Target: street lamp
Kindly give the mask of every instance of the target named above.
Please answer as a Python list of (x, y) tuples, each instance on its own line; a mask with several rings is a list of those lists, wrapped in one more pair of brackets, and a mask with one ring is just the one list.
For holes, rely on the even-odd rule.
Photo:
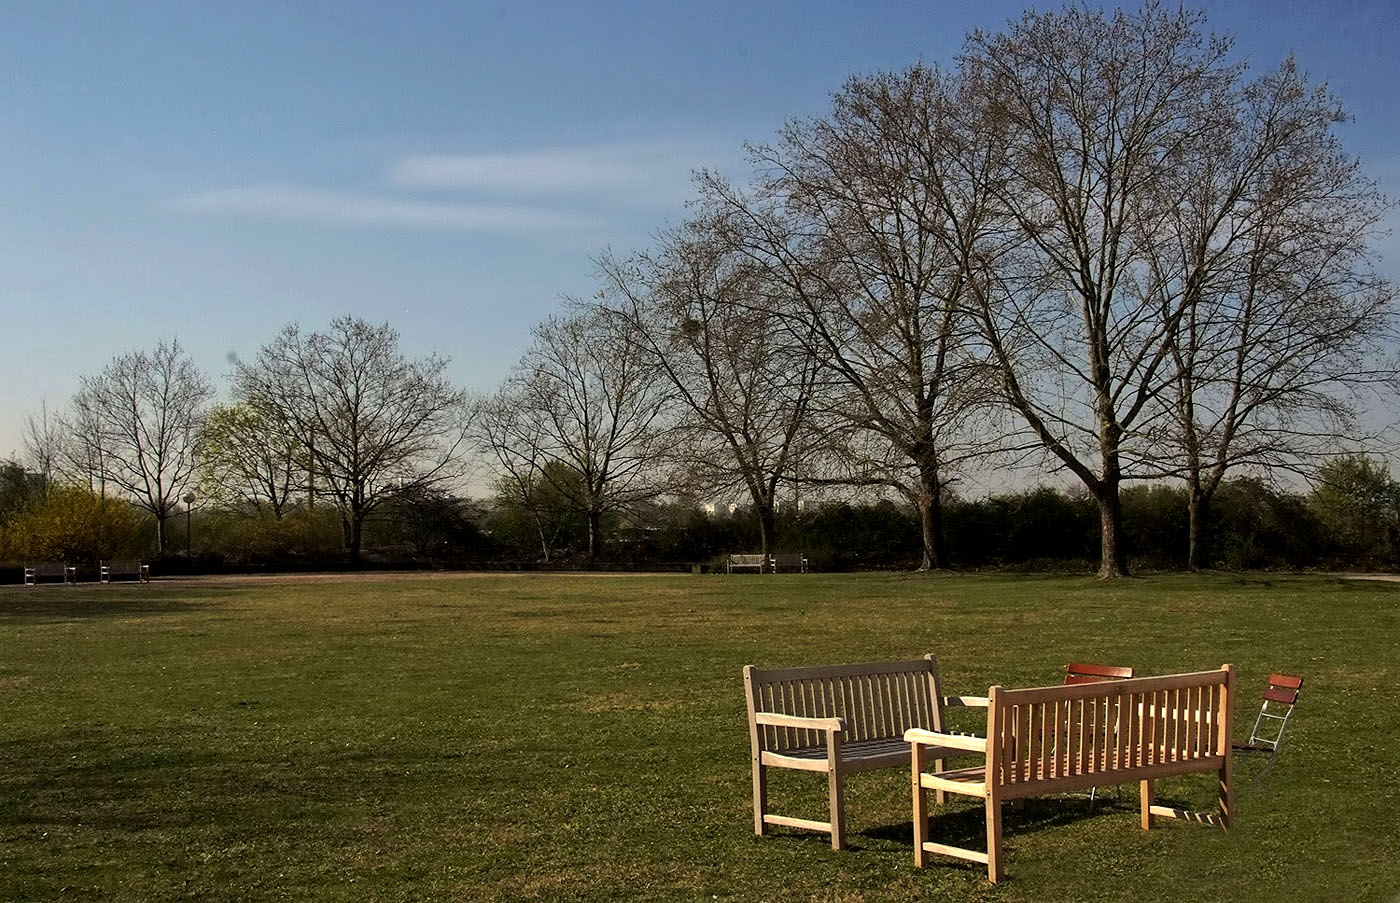
[(193, 491), (189, 491), (183, 496), (183, 500), (186, 505), (186, 557), (190, 559), (191, 551), (191, 510), (192, 506), (196, 500), (196, 496)]

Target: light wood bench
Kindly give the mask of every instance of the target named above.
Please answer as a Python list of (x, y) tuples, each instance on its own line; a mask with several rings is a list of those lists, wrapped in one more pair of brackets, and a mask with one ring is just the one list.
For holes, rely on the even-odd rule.
[(101, 583), (110, 583), (113, 577), (132, 577), (141, 582), (150, 582), (149, 565), (137, 559), (130, 560), (105, 560), (100, 562), (100, 570), (99, 575)]
[[(762, 836), (770, 824), (829, 833), (833, 850), (845, 846), (843, 777), (847, 774), (883, 768), (908, 766), (911, 746), (902, 737), (911, 728), (943, 731), (943, 706), (985, 704), (985, 698), (942, 697), (936, 656), (928, 655), (918, 660), (763, 670), (748, 665), (743, 669), (751, 744), (755, 833)], [(767, 771), (771, 767), (826, 773), (828, 782), (829, 821), (823, 821), (768, 813)], [(937, 751), (925, 751), (937, 758)]]
[(41, 580), (50, 579), (56, 579), (65, 584), (70, 583), (76, 584), (76, 566), (67, 566), (66, 562), (48, 561), (24, 566), (24, 585), (37, 585)]
[(802, 573), (806, 573), (808, 565), (808, 560), (801, 552), (795, 553), (775, 553), (769, 556), (769, 565), (772, 573), (777, 573), (781, 569), (796, 570)]
[[(1230, 664), (1220, 670), (1009, 691), (999, 686), (990, 687), (986, 740), (915, 728), (905, 733), (911, 748), (916, 867), (924, 865), (930, 852), (986, 864), (992, 883), (1002, 878), (1002, 801), (1135, 781), (1141, 784), (1141, 827), (1147, 830), (1153, 816), (1181, 817), (1229, 828), (1233, 805), (1231, 744), (1235, 674)], [(927, 790), (982, 797), (985, 805), (987, 852), (971, 850), (930, 841)], [(1153, 804), (1153, 782), (1159, 778), (1201, 772), (1217, 772), (1219, 784), (1219, 813), (1194, 813)], [(979, 755), (982, 765), (946, 770), (935, 760), (933, 772), (927, 770), (930, 760), (947, 759), (950, 747)]]
[(760, 573), (764, 571), (767, 558), (762, 554), (744, 554), (732, 554), (728, 555), (727, 572), (731, 573), (736, 569), (752, 568)]

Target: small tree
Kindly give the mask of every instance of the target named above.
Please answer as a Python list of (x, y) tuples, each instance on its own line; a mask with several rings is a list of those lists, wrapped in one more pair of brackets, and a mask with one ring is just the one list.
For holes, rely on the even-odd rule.
[(341, 514), (344, 543), (352, 562), (360, 560), (364, 520), (395, 493), (440, 485), (462, 473), (464, 440), (471, 416), (465, 393), (451, 385), (445, 375), (447, 360), (434, 354), (417, 360), (406, 358), (399, 348), (399, 335), (387, 323), (376, 325), (349, 316), (335, 319), (325, 333), (303, 333), (295, 323), (288, 326), (250, 362), (237, 365), (234, 390), (239, 402), (270, 418), (294, 438), (309, 469), (315, 493), (333, 498)]
[(157, 548), (165, 550), (167, 519), (179, 509), (181, 498), (193, 487), (198, 465), (198, 437), (204, 409), (215, 393), (209, 380), (183, 351), (177, 339), (159, 343), (152, 352), (136, 351), (117, 356), (98, 376), (83, 377), (72, 405), (73, 414), (66, 427), (74, 440), (67, 446), (67, 465), (87, 477), (101, 495), (110, 483), (155, 517)]

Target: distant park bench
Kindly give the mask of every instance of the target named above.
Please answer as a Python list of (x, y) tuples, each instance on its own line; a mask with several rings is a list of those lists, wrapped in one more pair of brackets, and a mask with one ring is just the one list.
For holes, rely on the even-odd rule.
[(24, 571), (24, 585), (36, 585), (43, 580), (58, 580), (65, 584), (71, 582), (76, 584), (76, 567), (67, 565), (66, 562), (56, 561), (48, 561), (25, 566)]
[(766, 556), (762, 554), (729, 554), (726, 572), (731, 573), (736, 569), (750, 568), (762, 573), (765, 568), (767, 560)]
[(769, 561), (771, 572), (776, 573), (781, 569), (794, 570), (805, 573), (808, 566), (808, 560), (801, 552), (796, 553), (775, 553), (770, 556)]
[(137, 559), (120, 559), (118, 560), (105, 560), (100, 563), (100, 583), (110, 583), (115, 577), (131, 577), (141, 582), (150, 582), (149, 565)]

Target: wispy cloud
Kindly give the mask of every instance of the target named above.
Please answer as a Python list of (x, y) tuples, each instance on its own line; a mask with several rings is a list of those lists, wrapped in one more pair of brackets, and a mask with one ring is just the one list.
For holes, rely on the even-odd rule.
[(596, 218), (569, 211), (522, 205), (437, 202), (336, 191), (282, 183), (276, 183), (212, 191), (175, 199), (168, 206), (178, 211), (207, 214), (232, 215), (353, 226), (387, 226), (470, 231), (513, 232), (582, 230), (597, 227)]
[(492, 195), (536, 198), (554, 196), (583, 197), (623, 208), (679, 206), (691, 193), (691, 174), (696, 168), (715, 163), (703, 148), (686, 144), (659, 142), (486, 154), (435, 154), (406, 157), (390, 165), (389, 182), (401, 188), (437, 190), (463, 190)]

